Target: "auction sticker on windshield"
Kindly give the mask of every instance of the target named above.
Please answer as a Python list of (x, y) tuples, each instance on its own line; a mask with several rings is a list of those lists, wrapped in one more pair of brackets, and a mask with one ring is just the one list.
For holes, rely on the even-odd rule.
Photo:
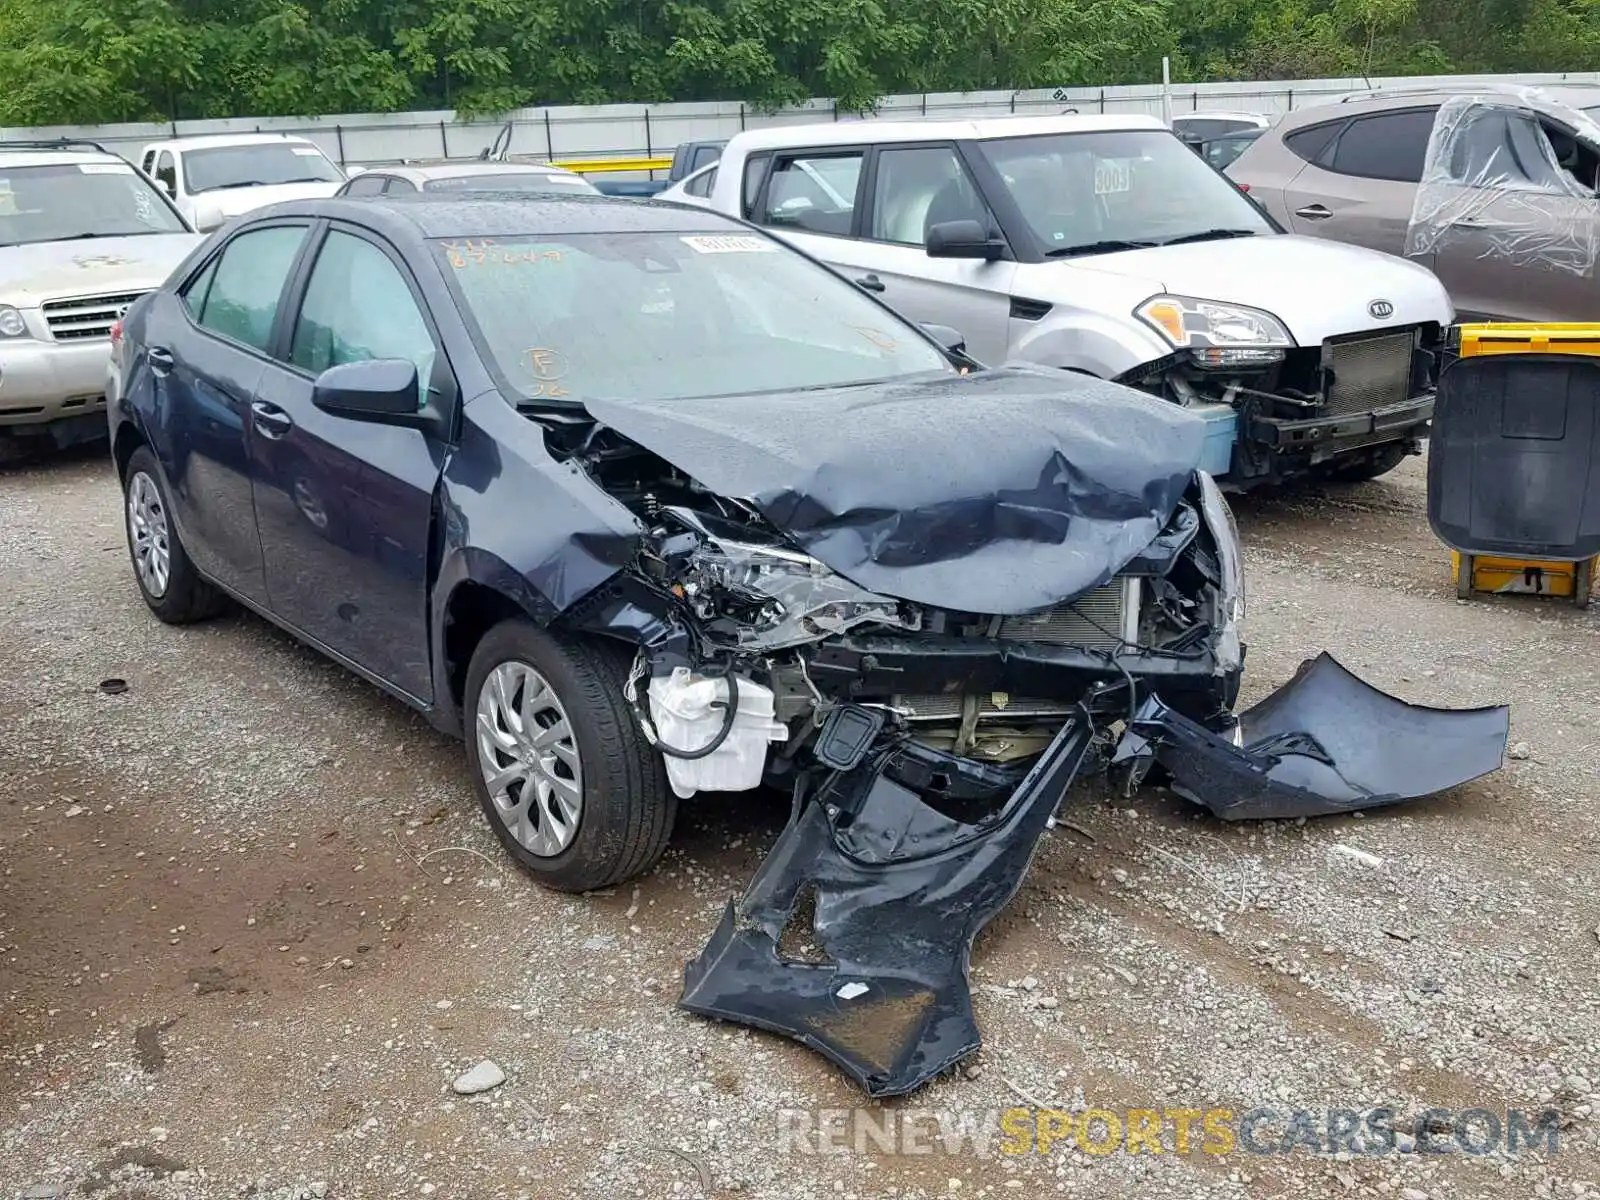
[(133, 169), (130, 165), (123, 163), (79, 163), (78, 167), (81, 173), (90, 175), (101, 174), (133, 174)]
[(1123, 193), (1129, 191), (1131, 186), (1131, 161), (1124, 159), (1096, 159), (1094, 189), (1097, 195)]
[(680, 239), (692, 249), (702, 254), (717, 253), (769, 252), (775, 252), (775, 244), (761, 237), (734, 235), (713, 236), (708, 234), (707, 235), (685, 236)]

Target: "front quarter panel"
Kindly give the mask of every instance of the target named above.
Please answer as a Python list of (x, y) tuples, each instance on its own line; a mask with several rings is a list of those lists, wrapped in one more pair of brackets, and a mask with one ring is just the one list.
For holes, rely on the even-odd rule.
[[(433, 591), (432, 616), (435, 681), (449, 678), (444, 653), (445, 621), (452, 593), (465, 582), (480, 584), (511, 600), (529, 618), (541, 624), (550, 622), (617, 575), (635, 557), (644, 530), (628, 509), (599, 489), (577, 464), (556, 462), (545, 447), (542, 427), (491, 391), (465, 405), (458, 447), (444, 470), (441, 492), (441, 547), (439, 574)], [(445, 704), (449, 691), (436, 685), (436, 698)]]
[(1140, 326), (1130, 310), (1126, 316), (1065, 304), (1053, 307), (1040, 321), (1030, 321), (1012, 317), (1010, 359), (1081, 372), (1109, 380), (1142, 364), (1172, 354), (1171, 348), (1154, 334)]

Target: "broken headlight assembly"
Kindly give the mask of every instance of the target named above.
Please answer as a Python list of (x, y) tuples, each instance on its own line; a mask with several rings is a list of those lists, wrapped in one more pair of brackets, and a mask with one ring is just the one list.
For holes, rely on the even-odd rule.
[(1243, 306), (1163, 293), (1147, 300), (1135, 310), (1135, 315), (1178, 351), (1187, 350), (1197, 366), (1215, 369), (1265, 367), (1281, 362), (1294, 342), (1283, 322), (1268, 312)]
[(690, 559), (688, 577), (682, 588), (689, 605), (703, 621), (730, 616), (736, 624), (740, 648), (769, 651), (801, 645), (846, 632), (857, 625), (874, 624), (910, 631), (920, 629), (920, 616), (911, 606), (871, 592), (845, 579), (809, 555), (778, 546), (739, 541), (710, 533)]

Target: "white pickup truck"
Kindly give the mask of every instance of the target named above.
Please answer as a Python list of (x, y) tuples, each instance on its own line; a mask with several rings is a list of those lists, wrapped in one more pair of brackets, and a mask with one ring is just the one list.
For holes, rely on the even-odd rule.
[(162, 187), (187, 219), (202, 232), (213, 230), (240, 214), (279, 201), (331, 196), (346, 182), (346, 174), (310, 139), (280, 134), (223, 134), (172, 139), (144, 146), (139, 166)]
[(732, 137), (720, 160), (661, 194), (663, 199), (707, 206), (761, 225), (836, 269), (913, 320), (953, 327), (979, 362), (1028, 361), (1120, 381), (1192, 408), (1213, 425), (1208, 468), (1234, 490), (1315, 472), (1351, 479), (1373, 479), (1418, 450), (1429, 426), (1444, 335), (1455, 316), (1445, 289), (1429, 271), (1393, 256), (1290, 234), (1153, 117), (1064, 115), (961, 121), (860, 121), (752, 130)]

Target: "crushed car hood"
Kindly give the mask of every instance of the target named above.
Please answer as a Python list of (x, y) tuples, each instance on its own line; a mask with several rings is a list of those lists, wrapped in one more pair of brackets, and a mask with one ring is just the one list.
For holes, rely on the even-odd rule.
[(598, 420), (723, 496), (747, 501), (795, 544), (846, 579), (880, 594), (936, 607), (985, 614), (1022, 614), (1067, 601), (1109, 581), (1160, 534), (1192, 479), (1202, 448), (1205, 424), (1176, 406), (1115, 384), (1044, 368), (1017, 368), (825, 390), (655, 401), (588, 400), (584, 406)]

